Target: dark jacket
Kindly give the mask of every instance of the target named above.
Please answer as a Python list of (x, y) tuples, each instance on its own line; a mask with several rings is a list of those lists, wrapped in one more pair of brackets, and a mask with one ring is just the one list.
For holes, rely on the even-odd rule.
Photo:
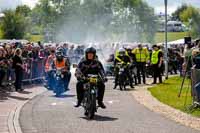
[(13, 68), (16, 70), (22, 70), (22, 67), (17, 65), (17, 63), (21, 64), (22, 66), (23, 63), (22, 58), (16, 55), (13, 57)]
[(90, 61), (91, 60), (86, 60), (85, 58), (83, 59), (82, 59), (78, 65), (75, 75), (79, 81), (79, 79), (82, 79), (82, 77), (87, 77), (88, 74), (96, 74), (102, 76), (104, 79), (105, 77), (105, 73), (102, 63), (98, 60), (97, 59)]
[(123, 61), (126, 65), (127, 64), (131, 62), (130, 57), (126, 55), (122, 56), (121, 57), (120, 55), (116, 57), (118, 58), (122, 61), (120, 61), (119, 60), (115, 58), (114, 65), (115, 65), (119, 62)]

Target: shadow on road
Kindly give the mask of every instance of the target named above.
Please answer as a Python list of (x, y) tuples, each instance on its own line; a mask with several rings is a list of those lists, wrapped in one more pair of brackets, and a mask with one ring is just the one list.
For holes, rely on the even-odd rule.
[[(114, 118), (107, 116), (105, 116), (95, 115), (93, 119), (91, 119), (91, 120), (98, 121), (114, 121), (118, 120), (118, 118)], [(79, 117), (86, 120), (90, 120), (90, 119), (89, 119), (86, 117)]]
[(29, 98), (20, 97), (16, 96), (7, 96), (10, 98), (18, 100), (23, 101), (29, 100)]
[(68, 98), (75, 97), (75, 95), (65, 94), (58, 96), (53, 95), (49, 97), (62, 98)]
[(33, 92), (23, 91), (25, 90), (19, 92), (17, 93), (25, 94), (29, 94)]
[[(8, 98), (19, 100), (23, 101), (28, 100), (30, 99), (28, 98), (27, 98), (16, 96), (12, 96), (12, 92), (13, 92), (15, 91), (11, 88), (9, 88), (5, 87), (4, 89), (0, 88), (0, 102), (2, 102), (6, 100), (8, 100)], [(25, 94), (29, 94), (33, 92), (23, 91), (19, 91), (18, 93)]]
[(4, 90), (0, 90), (0, 102), (3, 102), (4, 100), (8, 100), (8, 96), (10, 96), (10, 92)]

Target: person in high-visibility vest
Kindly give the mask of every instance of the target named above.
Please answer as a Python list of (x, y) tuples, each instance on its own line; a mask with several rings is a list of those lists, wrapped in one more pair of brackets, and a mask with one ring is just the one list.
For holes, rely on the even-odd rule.
[(52, 64), (55, 57), (55, 50), (51, 50), (50, 53), (50, 54), (47, 59), (45, 65), (45, 70), (46, 74), (47, 84), (45, 87), (47, 87), (47, 89), (53, 90), (53, 88), (54, 82), (52, 73), (51, 68), (52, 70), (51, 65)]
[(131, 52), (135, 54), (136, 60), (137, 72), (138, 84), (141, 84), (141, 73), (143, 78), (143, 83), (146, 84), (145, 71), (146, 73), (146, 64), (149, 60), (149, 54), (148, 49), (142, 46), (142, 44), (139, 44), (137, 48), (136, 48)]
[(65, 90), (69, 90), (68, 86), (71, 78), (70, 65), (69, 59), (64, 57), (63, 49), (62, 48), (58, 48), (56, 51), (56, 57), (53, 62), (52, 67), (52, 68), (57, 69), (62, 69), (62, 72), (64, 76), (64, 79), (65, 83), (64, 81)]
[(126, 52), (124, 48), (121, 48), (117, 51), (116, 52), (114, 64), (115, 74), (115, 84), (113, 89), (116, 89), (117, 86), (119, 81), (118, 80), (119, 74), (118, 76), (119, 69), (117, 65), (117, 63), (120, 63), (126, 65), (126, 66), (125, 70), (128, 77), (128, 78), (130, 85), (131, 88), (134, 88), (133, 84), (133, 80), (131, 75), (129, 71), (131, 62), (130, 58), (127, 54), (126, 56)]
[(162, 83), (162, 77), (161, 72), (162, 74), (162, 68), (161, 68), (163, 61), (163, 54), (161, 50), (159, 49), (157, 45), (153, 45), (153, 50), (151, 58), (151, 62), (153, 74), (153, 83), (151, 84), (156, 84), (157, 82), (157, 76), (159, 79), (159, 83)]

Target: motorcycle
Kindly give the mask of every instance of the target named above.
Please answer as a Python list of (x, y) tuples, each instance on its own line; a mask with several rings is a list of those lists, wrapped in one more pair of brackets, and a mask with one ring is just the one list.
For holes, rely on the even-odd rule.
[(56, 93), (56, 97), (58, 97), (63, 93), (66, 91), (65, 88), (64, 78), (63, 69), (61, 68), (62, 69), (58, 69), (54, 70), (54, 76), (55, 82), (54, 93)]
[(73, 64), (73, 68), (76, 68), (77, 73), (80, 74), (83, 79), (81, 79), (85, 82), (83, 86), (84, 91), (84, 95), (83, 100), (81, 106), (84, 108), (85, 112), (84, 114), (86, 115), (88, 119), (93, 119), (93, 118), (95, 114), (95, 112), (97, 112), (98, 107), (96, 102), (98, 93), (96, 92), (98, 92), (98, 88), (97, 86), (99, 82), (107, 82), (107, 79), (103, 76), (105, 76), (104, 73), (101, 77), (101, 74), (89, 74), (85, 77), (82, 72), (78, 69), (77, 66), (77, 64)]
[(88, 83), (84, 84), (84, 89), (85, 91), (83, 100), (82, 105), (85, 111), (85, 115), (86, 115), (88, 119), (93, 119), (93, 118), (95, 114), (95, 112), (97, 112), (98, 107), (96, 103), (97, 95), (98, 88), (97, 87), (97, 83), (99, 82), (100, 78), (100, 76), (99, 75), (95, 75), (89, 74), (87, 77), (87, 82)]
[(120, 90), (126, 90), (126, 86), (131, 84), (129, 82), (128, 80), (128, 77), (126, 73), (126, 68), (127, 66), (125, 64), (121, 63), (117, 63), (117, 66), (119, 70), (118, 73), (118, 84), (120, 88)]

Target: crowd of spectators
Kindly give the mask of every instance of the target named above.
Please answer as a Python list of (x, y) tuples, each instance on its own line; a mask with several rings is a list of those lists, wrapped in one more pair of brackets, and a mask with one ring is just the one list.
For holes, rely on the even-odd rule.
[[(22, 90), (21, 86), (21, 82), (24, 83), (41, 83), (41, 81), (43, 81), (45, 74), (45, 63), (48, 57), (52, 51), (56, 51), (57, 47), (62, 47), (64, 52), (64, 56), (68, 56), (70, 60), (71, 64), (76, 63), (80, 60), (84, 53), (84, 45), (78, 45), (70, 43), (65, 43), (55, 44), (51, 43), (45, 44), (41, 44), (40, 42), (36, 43), (32, 43), (28, 42), (28, 43), (13, 42), (1, 43), (0, 41), (0, 89), (5, 88), (5, 85), (6, 87), (8, 83), (13, 83), (11, 84), (15, 85), (15, 90)], [(184, 64), (188, 64), (186, 60), (188, 56), (192, 56), (196, 48), (196, 52), (200, 49), (200, 45), (199, 41), (196, 41), (191, 44), (185, 45), (177, 45), (171, 46), (168, 50), (169, 55), (168, 53), (169, 72), (172, 74), (177, 74), (179, 71), (182, 76), (182, 70), (184, 66)]]
[(70, 61), (77, 60), (77, 56), (82, 55), (84, 50), (82, 46), (78, 45), (77, 44), (76, 48), (74, 44), (63, 43), (61, 44), (41, 44), (40, 42), (36, 43), (32, 43), (28, 42), (29, 43), (13, 42), (8, 42), (6, 43), (0, 43), (0, 89), (2, 89), (6, 88), (7, 84), (11, 83), (15, 86), (15, 90), (18, 91), (22, 90), (21, 83), (40, 83), (43, 81), (45, 74), (45, 64), (46, 60), (52, 51), (56, 51), (57, 47), (62, 47), (64, 51), (65, 56), (69, 56), (70, 54)]

